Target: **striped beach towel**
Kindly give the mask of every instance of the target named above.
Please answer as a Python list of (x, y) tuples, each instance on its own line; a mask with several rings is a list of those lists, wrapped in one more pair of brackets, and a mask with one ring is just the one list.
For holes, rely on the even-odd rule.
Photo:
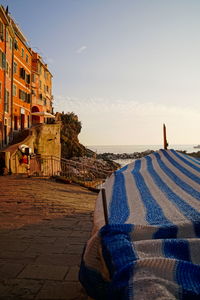
[(97, 300), (156, 299), (200, 299), (200, 173), (200, 161), (181, 153), (171, 150), (160, 150), (138, 160), (116, 171), (107, 179), (105, 186), (109, 219), (109, 224), (105, 225), (101, 195), (98, 195), (94, 216), (93, 231), (91, 237), (87, 243), (83, 255), (79, 275), (81, 281), (89, 296)]

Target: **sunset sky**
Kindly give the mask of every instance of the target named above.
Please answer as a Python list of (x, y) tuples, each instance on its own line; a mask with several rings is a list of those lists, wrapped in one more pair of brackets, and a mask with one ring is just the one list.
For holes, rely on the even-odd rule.
[(53, 76), (54, 111), (73, 112), (77, 114), (82, 123), (82, 131), (79, 137), (81, 142), (86, 145), (107, 145), (162, 144), (162, 124), (166, 123), (168, 139), (171, 144), (200, 144), (200, 6), (200, 0), (136, 0), (33, 0), (5, 0), (0, 2), (4, 6), (9, 6), (9, 11), (21, 28), (34, 51), (39, 52), (48, 64)]

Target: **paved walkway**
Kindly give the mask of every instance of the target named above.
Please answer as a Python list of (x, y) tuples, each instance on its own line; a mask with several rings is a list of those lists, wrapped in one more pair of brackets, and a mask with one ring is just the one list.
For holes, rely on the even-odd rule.
[(88, 299), (78, 280), (78, 273), (81, 256), (84, 245), (90, 235), (92, 224), (92, 216), (97, 195), (84, 188), (74, 185), (69, 185), (55, 182), (50, 180), (44, 179), (9, 176), (0, 177), (0, 300), (27, 300), (31, 299), (42, 300), (59, 300), (64, 299), (83, 300)]

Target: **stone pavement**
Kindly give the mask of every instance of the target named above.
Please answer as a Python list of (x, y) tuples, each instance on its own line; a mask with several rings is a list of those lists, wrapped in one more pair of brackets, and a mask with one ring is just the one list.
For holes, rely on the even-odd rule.
[(95, 204), (96, 194), (76, 185), (62, 184), (49, 179), (20, 177), (13, 176), (0, 176), (0, 300), (63, 300), (67, 299), (80, 300), (84, 300), (88, 298), (78, 280), (78, 274), (79, 266), (84, 245), (90, 235), (92, 224), (92, 218)]

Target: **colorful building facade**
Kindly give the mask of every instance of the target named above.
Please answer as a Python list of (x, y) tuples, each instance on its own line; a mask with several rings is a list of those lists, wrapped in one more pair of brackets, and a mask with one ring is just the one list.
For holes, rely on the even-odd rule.
[(31, 120), (30, 116), (31, 108), (31, 67), (32, 55), (31, 50), (27, 44), (27, 42), (25, 38), (17, 26), (14, 23), (13, 25), (15, 33), (14, 47), (13, 68), (13, 127), (14, 131), (22, 130), (31, 126)]
[[(13, 135), (38, 123), (43, 123), (45, 120), (45, 116), (42, 116), (42, 113), (52, 113), (52, 75), (48, 69), (48, 66), (43, 61), (40, 55), (32, 50), (29, 46), (26, 38), (19, 27), (14, 21), (10, 15), (7, 8), (6, 11), (3, 6), (0, 6), (0, 149), (9, 144), (13, 140)], [(40, 112), (39, 117), (31, 114), (36, 112)]]
[[(48, 69), (48, 65), (44, 63), (40, 55), (32, 50), (32, 112), (43, 112), (52, 113), (52, 99), (53, 101), (52, 92), (52, 75)], [(46, 117), (42, 116), (38, 116), (38, 117), (33, 115), (32, 118), (32, 123), (34, 124), (40, 122), (44, 122)]]
[(7, 145), (12, 138), (12, 66), (13, 44), (14, 32), (6, 13), (4, 9), (0, 6), (0, 147)]
[(4, 141), (4, 91), (5, 73), (5, 60), (6, 62), (5, 53), (5, 28), (6, 18), (3, 10), (1, 8), (0, 11), (0, 147), (3, 147)]

